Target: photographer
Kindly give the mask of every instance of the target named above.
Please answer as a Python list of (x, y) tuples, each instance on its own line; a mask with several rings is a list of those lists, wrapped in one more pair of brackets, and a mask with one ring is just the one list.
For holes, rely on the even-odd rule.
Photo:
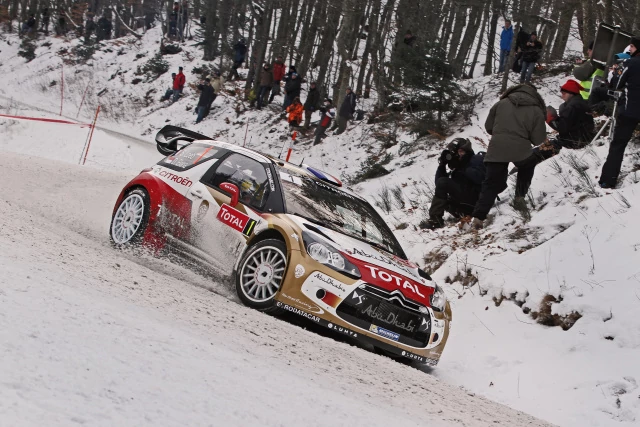
[(614, 90), (623, 92), (618, 102), (619, 113), (614, 131), (613, 139), (610, 145), (606, 162), (603, 166), (599, 182), (601, 188), (615, 188), (620, 171), (626, 147), (640, 121), (640, 55), (638, 49), (640, 45), (640, 38), (632, 37), (629, 50), (631, 58), (625, 62)]
[[(484, 153), (475, 154), (472, 148), (471, 141), (465, 138), (455, 138), (442, 153), (438, 160), (439, 164), (435, 177), (435, 193), (429, 211), (430, 218), (428, 224), (428, 229), (436, 229), (444, 226), (443, 217), (446, 210), (457, 218), (471, 214), (478, 199), (485, 175), (484, 158)], [(447, 173), (447, 165), (451, 171)]]
[(520, 83), (529, 82), (531, 81), (533, 71), (539, 59), (539, 56), (543, 48), (542, 43), (537, 38), (537, 34), (535, 31), (531, 33), (529, 38), (522, 50), (522, 66), (520, 79)]

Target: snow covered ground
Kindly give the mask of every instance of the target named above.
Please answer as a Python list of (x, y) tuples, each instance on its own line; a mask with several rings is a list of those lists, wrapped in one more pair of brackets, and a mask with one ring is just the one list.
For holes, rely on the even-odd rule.
[[(118, 191), (131, 176), (160, 158), (153, 145), (134, 138), (152, 139), (155, 131), (169, 122), (242, 145), (247, 131), (247, 146), (277, 155), (287, 138), (286, 126), (272, 110), (250, 111), (233, 96), (218, 97), (213, 113), (198, 126), (192, 125), (195, 93), (187, 89), (186, 98), (169, 107), (131, 107), (150, 90), (164, 91), (166, 77), (132, 86), (134, 66), (158, 50), (152, 30), (141, 42), (131, 40), (121, 56), (111, 44), (112, 52), (99, 52), (90, 64), (65, 68), (65, 75), (77, 76), (67, 85), (65, 115), (75, 116), (84, 89), (91, 80), (89, 106), (79, 116), (87, 122), (102, 90), (121, 96), (125, 118), (111, 112), (98, 124), (134, 137), (128, 139), (106, 131), (96, 131), (85, 169), (7, 155), (8, 162), (30, 168), (39, 179), (20, 178), (20, 168), (3, 168), (18, 176), (2, 199), (23, 210), (16, 221), (25, 233), (32, 227), (56, 230), (48, 245), (34, 244), (45, 260), (55, 259), (60, 252), (47, 253), (57, 240), (77, 242), (67, 249), (82, 248), (81, 254), (59, 260), (68, 276), (44, 273), (60, 294), (77, 293), (79, 299), (131, 319), (126, 328), (156, 337), (155, 322), (169, 325), (177, 346), (195, 339), (174, 332), (183, 321), (187, 330), (220, 337), (215, 345), (241, 352), (260, 347), (266, 360), (294, 360), (293, 367), (262, 364), (266, 376), (252, 384), (257, 397), (266, 390), (259, 388), (275, 377), (292, 380), (291, 368), (307, 372), (308, 400), (295, 396), (301, 406), (320, 402), (311, 395), (368, 396), (343, 420), (359, 425), (357, 415), (367, 411), (366, 424), (388, 420), (376, 406), (400, 408), (396, 424), (409, 425), (416, 409), (398, 402), (437, 400), (412, 386), (419, 383), (432, 392), (434, 377), (562, 426), (635, 426), (640, 420), (640, 368), (637, 363), (640, 346), (640, 320), (634, 315), (640, 306), (640, 233), (635, 222), (640, 210), (640, 145), (631, 142), (623, 167), (624, 179), (619, 190), (592, 189), (608, 147), (599, 145), (585, 150), (566, 150), (537, 169), (533, 184), (531, 220), (525, 222), (508, 204), (513, 193), (512, 187), (502, 195), (491, 224), (477, 235), (450, 227), (433, 233), (417, 228), (428, 207), (428, 194), (436, 166), (434, 158), (445, 143), (428, 145), (400, 129), (396, 145), (385, 149), (371, 135), (376, 130), (360, 121), (339, 137), (328, 137), (319, 147), (296, 146), (293, 159), (319, 166), (344, 178), (359, 171), (361, 162), (372, 156), (390, 154), (389, 175), (357, 185), (355, 189), (373, 201), (381, 199), (381, 189), (400, 187), (404, 204), (382, 213), (395, 230), (411, 259), (434, 270), (434, 278), (446, 288), (455, 310), (452, 332), (440, 365), (429, 376), (352, 347), (228, 303), (235, 298), (229, 288), (163, 261), (115, 253), (106, 246), (108, 219)], [(47, 115), (59, 109), (59, 88), (45, 88), (60, 75), (60, 59), (53, 54), (70, 43), (55, 39), (52, 46), (36, 52), (43, 56), (28, 64), (15, 55), (17, 45), (3, 46), (4, 96), (32, 106), (26, 109), (4, 98), (0, 104), (1, 114)], [(87, 134), (86, 128), (0, 119), (2, 149), (76, 164)], [(454, 135), (471, 137), (478, 151), (489, 141), (483, 127), (488, 109), (496, 100), (496, 78), (480, 78), (470, 82), (485, 91), (470, 125)], [(220, 385), (205, 374), (195, 377), (199, 392), (184, 391), (203, 414), (213, 414), (214, 399), (197, 400)], [(530, 315), (547, 303), (550, 318), (577, 312), (582, 316), (570, 330), (540, 325)], [(155, 365), (158, 371), (142, 366), (119, 383), (120, 399), (129, 385), (150, 383), (138, 375), (167, 376), (174, 370)], [(221, 307), (229, 307), (236, 321), (264, 337), (259, 339), (241, 327), (230, 337), (223, 334), (228, 311), (214, 322), (201, 312), (216, 316)], [(565, 75), (537, 81), (546, 103), (559, 106), (558, 86), (566, 79)], [(138, 347), (115, 349), (173, 362), (176, 371), (182, 372), (174, 345), (166, 352), (151, 353)], [(167, 55), (173, 69), (185, 64), (188, 81), (192, 81), (191, 68), (199, 63), (195, 54)], [(75, 256), (94, 276), (89, 287), (67, 277), (80, 274), (68, 265)], [(146, 396), (148, 405), (165, 408), (175, 395), (164, 390)], [(330, 373), (326, 383), (317, 373), (334, 365), (350, 375), (345, 387), (342, 377)], [(117, 405), (103, 401), (102, 413), (118, 417)], [(452, 425), (457, 408), (441, 413), (443, 425)], [(288, 425), (299, 420), (279, 414), (268, 418)], [(16, 239), (15, 248), (2, 254), (26, 253), (21, 239)], [(7, 235), (9, 215), (4, 215), (2, 239)], [(215, 361), (223, 359), (222, 353), (205, 353)], [(167, 391), (182, 390), (183, 384), (176, 381)], [(287, 387), (273, 384), (275, 392), (284, 394)], [(82, 355), (67, 355), (72, 366)], [(234, 424), (250, 423), (239, 418), (227, 419)], [(61, 396), (61, 389), (53, 389), (49, 395)], [(171, 413), (187, 410), (175, 404)], [(125, 288), (130, 276), (138, 283)], [(204, 358), (194, 350), (187, 357)], [(274, 410), (258, 405), (256, 412)], [(108, 97), (111, 107), (118, 98)], [(246, 357), (252, 363), (262, 358)], [(457, 419), (468, 420), (468, 412)]]

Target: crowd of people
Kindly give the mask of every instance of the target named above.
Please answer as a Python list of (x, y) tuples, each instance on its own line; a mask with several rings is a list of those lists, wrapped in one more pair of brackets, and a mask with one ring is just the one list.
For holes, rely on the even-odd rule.
[[(429, 213), (428, 229), (444, 227), (444, 213), (448, 212), (458, 219), (464, 218), (475, 230), (482, 227), (499, 194), (507, 188), (509, 163), (514, 163), (517, 174), (514, 199), (512, 205), (517, 210), (526, 211), (526, 199), (537, 165), (557, 154), (562, 148), (579, 149), (588, 145), (596, 136), (594, 118), (604, 109), (597, 106), (607, 102), (617, 102), (618, 114), (608, 154), (599, 178), (599, 185), (605, 189), (614, 188), (617, 184), (626, 147), (640, 121), (640, 38), (633, 36), (627, 51), (614, 56), (617, 62), (610, 68), (604, 86), (595, 88), (573, 79), (566, 81), (559, 89), (563, 101), (558, 110), (546, 105), (536, 87), (526, 81), (508, 89), (491, 109), (485, 123), (485, 129), (491, 137), (486, 153), (474, 153), (470, 140), (463, 138), (454, 139), (441, 154), (435, 178), (435, 190)], [(587, 61), (574, 70), (574, 77), (604, 75), (604, 70), (596, 71), (590, 58), (593, 44), (589, 44)], [(545, 123), (558, 133), (554, 138), (548, 138)], [(535, 38), (529, 37), (528, 42), (535, 46)], [(613, 100), (603, 101), (603, 93)]]

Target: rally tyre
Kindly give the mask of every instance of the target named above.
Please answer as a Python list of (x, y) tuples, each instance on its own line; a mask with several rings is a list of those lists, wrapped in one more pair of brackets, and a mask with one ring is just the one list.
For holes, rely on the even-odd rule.
[(110, 226), (110, 238), (115, 247), (121, 248), (138, 245), (141, 242), (145, 231), (148, 225), (150, 213), (150, 202), (148, 193), (143, 188), (136, 188), (126, 194), (114, 214)]
[(275, 297), (282, 285), (287, 267), (287, 251), (285, 243), (280, 240), (272, 239), (265, 239), (248, 248), (240, 261), (235, 280), (236, 290), (240, 299), (245, 305), (264, 312), (274, 313), (279, 311), (276, 305)]

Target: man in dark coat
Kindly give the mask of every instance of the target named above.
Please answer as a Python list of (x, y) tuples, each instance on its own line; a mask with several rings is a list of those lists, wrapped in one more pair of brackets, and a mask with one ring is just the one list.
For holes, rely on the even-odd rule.
[(301, 88), (301, 80), (298, 76), (296, 72), (290, 72), (290, 78), (286, 82), (284, 88), (285, 96), (283, 105), (283, 109), (287, 110), (286, 109), (292, 102), (295, 98), (300, 96)]
[(551, 107), (547, 107), (547, 122), (554, 130), (558, 131), (558, 138), (553, 142), (558, 148), (563, 147), (575, 149), (582, 148), (592, 141), (595, 135), (595, 126), (589, 103), (580, 95), (584, 89), (576, 80), (569, 80), (561, 86), (561, 96), (564, 102), (559, 108), (559, 114), (555, 114), (555, 110)]
[(111, 39), (112, 25), (111, 21), (106, 17), (108, 16), (104, 15), (97, 21), (97, 29), (96, 33), (97, 41), (99, 42), (103, 40), (107, 40)]
[(261, 109), (265, 101), (265, 98), (269, 95), (271, 88), (273, 84), (273, 74), (268, 64), (265, 64), (260, 72), (259, 81), (259, 89), (257, 99), (257, 109)]
[(206, 78), (203, 84), (198, 84), (197, 89), (201, 91), (198, 103), (196, 108), (197, 116), (196, 123), (200, 123), (205, 116), (207, 115), (215, 98), (213, 88), (210, 84), (210, 79)]
[(631, 58), (624, 63), (622, 72), (617, 82), (616, 89), (622, 93), (618, 103), (619, 113), (614, 131), (613, 139), (610, 145), (608, 155), (602, 170), (599, 182), (602, 188), (615, 188), (620, 171), (626, 147), (640, 121), (640, 51), (640, 36), (631, 38), (630, 49)]
[(50, 18), (49, 7), (44, 7), (41, 13), (41, 29), (46, 33), (44, 34), (48, 34), (48, 30)]
[(278, 56), (273, 65), (273, 84), (271, 93), (269, 99), (269, 103), (271, 103), (276, 95), (280, 95), (280, 81), (284, 78), (285, 74), (285, 70), (286, 68), (282, 56)]
[(316, 82), (312, 82), (305, 101), (304, 105), (305, 117), (304, 128), (306, 131), (309, 127), (312, 114), (319, 107), (320, 101), (320, 94), (316, 86)]
[[(439, 165), (435, 177), (435, 191), (429, 211), (430, 218), (428, 228), (434, 229), (444, 227), (444, 222), (443, 218), (445, 211), (449, 212), (457, 218), (471, 214), (478, 199), (485, 174), (484, 158), (483, 154), (475, 154), (470, 140), (465, 138), (456, 138), (446, 147), (439, 159)], [(452, 171), (447, 173), (447, 165)]]
[(95, 30), (96, 29), (96, 25), (93, 18), (92, 14), (87, 17), (87, 20), (85, 26), (84, 44), (89, 44), (91, 36)]
[(232, 80), (235, 76), (236, 80), (240, 78), (239, 73), (238, 75), (237, 69), (241, 67), (242, 64), (245, 60), (247, 49), (244, 38), (240, 38), (237, 43), (233, 46), (234, 54), (234, 63), (229, 80)]
[(531, 33), (529, 38), (522, 50), (522, 66), (520, 79), (520, 83), (530, 82), (534, 68), (539, 59), (540, 54), (543, 48), (542, 43), (537, 38), (536, 32), (535, 31)]
[(346, 91), (346, 94), (338, 113), (337, 124), (337, 130), (334, 135), (339, 135), (346, 130), (347, 122), (352, 118), (355, 111), (356, 103), (356, 96), (352, 91), (349, 86)]
[(500, 100), (491, 109), (485, 123), (485, 128), (491, 138), (485, 158), (486, 175), (482, 185), (481, 192), (473, 212), (473, 227), (482, 228), (483, 224), (498, 195), (507, 188), (508, 170), (508, 162), (513, 162), (518, 168), (516, 187), (516, 196), (523, 202), (532, 181), (535, 168), (535, 162), (532, 166), (527, 160), (533, 155), (533, 146), (538, 146), (547, 141), (545, 121), (546, 113), (546, 108), (543, 100), (535, 88), (529, 84), (520, 84), (510, 88), (502, 95)]

